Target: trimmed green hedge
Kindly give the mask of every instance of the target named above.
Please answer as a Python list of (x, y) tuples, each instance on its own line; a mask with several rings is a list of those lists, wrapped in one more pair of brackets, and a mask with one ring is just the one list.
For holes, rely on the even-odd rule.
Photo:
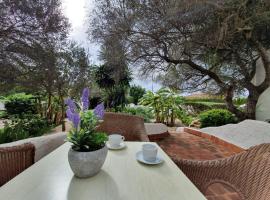
[(28, 95), (24, 93), (17, 93), (6, 97), (5, 107), (8, 114), (9, 115), (20, 115), (25, 113), (32, 114), (36, 114), (37, 112), (37, 111), (34, 100), (34, 96), (32, 95)]
[(192, 106), (194, 110), (198, 113), (202, 112), (203, 111), (214, 109), (226, 109), (226, 105), (224, 103), (212, 102), (201, 102), (197, 101), (199, 102), (185, 102), (185, 106), (186, 105)]
[(227, 110), (223, 109), (214, 109), (212, 110), (211, 110), (201, 113), (199, 116), (201, 124), (201, 128), (207, 127), (220, 126), (225, 125), (231, 123), (236, 123), (236, 119), (232, 113)]

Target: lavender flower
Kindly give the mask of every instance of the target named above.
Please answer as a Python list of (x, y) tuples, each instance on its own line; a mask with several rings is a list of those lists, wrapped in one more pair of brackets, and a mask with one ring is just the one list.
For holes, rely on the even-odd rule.
[(82, 110), (84, 111), (88, 110), (89, 106), (89, 94), (90, 92), (88, 88), (84, 88), (83, 93), (81, 98), (82, 104)]
[(71, 98), (69, 98), (65, 100), (65, 103), (69, 108), (72, 113), (75, 113), (76, 109), (76, 106), (74, 102)]
[(105, 104), (101, 103), (97, 105), (94, 110), (94, 114), (100, 119), (103, 119), (104, 113), (104, 105)]
[(75, 129), (78, 129), (80, 121), (80, 115), (78, 113), (74, 112), (74, 113), (70, 111), (72, 110), (68, 109), (67, 108), (66, 114), (69, 120), (72, 122)]
[(69, 108), (68, 108), (66, 112), (66, 114), (69, 120), (72, 121), (73, 121), (73, 114)]
[(73, 125), (75, 129), (78, 129), (80, 122), (80, 115), (77, 113), (73, 113), (73, 120), (72, 118)]

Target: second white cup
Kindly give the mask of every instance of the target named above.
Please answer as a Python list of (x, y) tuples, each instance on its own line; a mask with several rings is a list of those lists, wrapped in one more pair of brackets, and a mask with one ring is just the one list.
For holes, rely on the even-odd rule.
[(125, 139), (125, 137), (121, 135), (117, 134), (111, 134), (113, 135), (109, 135), (109, 144), (114, 147), (120, 146), (120, 145)]
[(142, 147), (142, 152), (144, 160), (151, 162), (155, 161), (156, 159), (158, 150), (156, 146), (152, 144), (143, 144)]

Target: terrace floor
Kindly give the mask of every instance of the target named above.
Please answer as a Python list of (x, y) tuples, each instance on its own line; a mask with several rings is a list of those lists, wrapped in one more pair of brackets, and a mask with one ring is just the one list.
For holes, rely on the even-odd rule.
[[(150, 139), (152, 141), (157, 142), (164, 151), (172, 158), (178, 158), (198, 160), (210, 160), (227, 157), (232, 155), (238, 153), (228, 148), (218, 144), (216, 144), (209, 140), (205, 138), (184, 132), (178, 133), (173, 129), (169, 127), (169, 135), (164, 134), (167, 136), (163, 139), (155, 141)], [(50, 133), (62, 132), (62, 126), (60, 125), (53, 129)], [(70, 123), (66, 123), (66, 131), (70, 131), (71, 127)]]
[[(205, 138), (194, 135), (189, 133), (183, 132), (179, 133), (171, 130), (169, 132), (169, 136), (157, 142), (164, 151), (172, 158), (179, 158), (195, 160), (210, 160), (227, 157), (238, 153), (225, 147), (221, 145), (213, 143), (213, 142)], [(207, 199), (212, 200), (240, 200), (240, 198), (236, 192), (230, 188), (226, 187), (221, 184), (213, 184), (207, 189), (206, 195)]]
[(211, 160), (230, 156), (237, 153), (221, 145), (217, 144), (214, 143), (205, 138), (200, 137), (198, 136), (183, 132), (182, 133), (178, 133), (174, 131), (169, 131), (170, 135), (164, 139), (156, 142), (161, 146), (161, 148), (172, 158), (176, 158), (174, 157), (186, 159), (201, 160)]

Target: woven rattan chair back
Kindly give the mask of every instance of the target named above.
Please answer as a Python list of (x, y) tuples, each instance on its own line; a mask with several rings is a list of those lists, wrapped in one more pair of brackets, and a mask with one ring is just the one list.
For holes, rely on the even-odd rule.
[(29, 143), (25, 143), (27, 144), (24, 144), (12, 147), (4, 147), (0, 148), (0, 186), (4, 185), (7, 182), (23, 171), (34, 163), (35, 148), (33, 144)]
[(126, 114), (106, 112), (104, 116), (104, 120), (102, 124), (97, 128), (98, 131), (102, 131), (107, 133), (108, 134), (117, 133), (123, 135), (127, 141), (149, 141), (146, 132), (143, 118), (136, 116)]

